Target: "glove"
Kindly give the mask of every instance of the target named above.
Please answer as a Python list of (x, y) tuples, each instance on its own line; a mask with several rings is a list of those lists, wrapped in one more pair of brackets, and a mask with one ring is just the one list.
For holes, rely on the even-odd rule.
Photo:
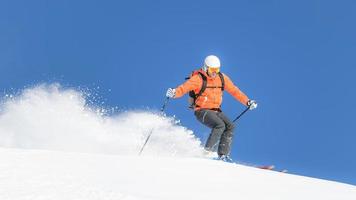
[(257, 108), (258, 105), (256, 101), (254, 100), (250, 100), (247, 102), (247, 106), (248, 106), (250, 110), (252, 110), (256, 108)]
[(167, 92), (166, 93), (166, 97), (170, 98), (174, 98), (176, 93), (176, 90), (171, 88), (168, 88)]

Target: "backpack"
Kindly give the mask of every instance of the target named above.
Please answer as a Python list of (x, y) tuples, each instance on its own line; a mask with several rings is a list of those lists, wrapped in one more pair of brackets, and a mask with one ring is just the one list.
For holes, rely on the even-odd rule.
[(224, 77), (222, 73), (220, 71), (218, 74), (220, 78), (222, 84), (220, 87), (208, 86), (207, 85), (207, 76), (198, 70), (196, 70), (192, 72), (189, 77), (185, 78), (187, 80), (191, 78), (193, 76), (199, 74), (203, 81), (202, 84), (200, 91), (197, 94), (193, 91), (195, 90), (189, 91), (189, 96), (188, 100), (189, 104), (189, 108), (194, 109), (194, 108), (196, 105), (196, 101), (198, 97), (202, 95), (202, 94), (206, 89), (207, 88), (221, 88), (222, 91), (224, 91), (225, 85)]

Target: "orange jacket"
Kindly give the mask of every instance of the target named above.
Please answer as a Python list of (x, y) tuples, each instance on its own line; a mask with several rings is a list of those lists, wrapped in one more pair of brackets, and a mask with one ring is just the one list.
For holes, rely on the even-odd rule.
[[(207, 86), (208, 86), (201, 96), (198, 97), (196, 101), (196, 106), (195, 111), (203, 108), (207, 109), (220, 108), (222, 102), (222, 98), (223, 92), (221, 89), (222, 84), (220, 79), (218, 75), (213, 78), (207, 75), (204, 70), (200, 70), (200, 72), (207, 76)], [(197, 94), (200, 90), (202, 86), (203, 81), (199, 74), (194, 75), (184, 83), (176, 88), (175, 98), (181, 97), (185, 94), (192, 90)], [(227, 75), (223, 74), (225, 83), (225, 90), (232, 95), (232, 96), (246, 106), (249, 99), (238, 87), (234, 85), (230, 78)], [(208, 88), (211, 86), (217, 88)]]

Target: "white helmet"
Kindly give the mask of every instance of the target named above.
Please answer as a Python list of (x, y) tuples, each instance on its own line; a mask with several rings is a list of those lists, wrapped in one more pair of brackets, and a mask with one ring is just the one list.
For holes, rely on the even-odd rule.
[(207, 70), (208, 67), (215, 68), (220, 68), (221, 64), (220, 65), (220, 61), (218, 57), (214, 55), (210, 55), (206, 57), (204, 63), (204, 70)]

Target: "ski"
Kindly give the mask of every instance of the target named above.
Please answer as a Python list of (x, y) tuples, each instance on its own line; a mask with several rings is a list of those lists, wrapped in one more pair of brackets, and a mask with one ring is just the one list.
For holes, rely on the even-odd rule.
[(275, 168), (275, 166), (273, 165), (267, 165), (263, 166), (255, 166), (260, 169), (270, 170), (274, 170)]
[(274, 165), (266, 165), (264, 166), (257, 166), (257, 168), (261, 169), (274, 171), (283, 173), (287, 173), (289, 171), (285, 169), (281, 170), (276, 170)]
[(251, 167), (252, 167), (265, 170), (269, 170), (277, 172), (286, 173), (289, 171), (285, 169), (281, 170), (277, 170), (274, 165), (258, 165), (248, 164), (240, 162), (236, 162), (231, 159), (227, 159), (225, 160), (218, 158), (215, 157), (211, 159), (221, 161), (223, 162), (237, 164), (246, 166)]

